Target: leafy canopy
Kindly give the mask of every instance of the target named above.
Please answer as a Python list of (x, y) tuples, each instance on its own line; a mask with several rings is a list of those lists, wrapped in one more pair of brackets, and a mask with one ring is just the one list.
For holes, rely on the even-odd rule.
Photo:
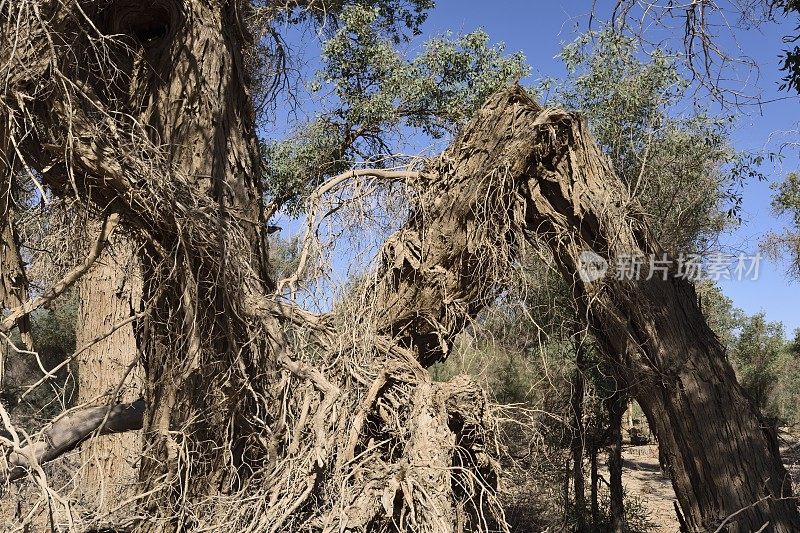
[(453, 134), (493, 92), (528, 74), (529, 70), (521, 53), (506, 55), (503, 44), (492, 45), (486, 33), (480, 30), (464, 35), (447, 34), (428, 40), (416, 56), (410, 58), (398, 49), (396, 33), (387, 29), (380, 7), (357, 3), (343, 9), (338, 19), (339, 25), (321, 44), (322, 67), (308, 87), (320, 104), (315, 116), (289, 139), (263, 141), (263, 153), (267, 168), (267, 189), (293, 214), (299, 213), (302, 197), (327, 177), (365, 162), (377, 167), (392, 164), (394, 155), (403, 142), (420, 135), (437, 139)]
[(555, 103), (584, 112), (597, 139), (611, 159), (619, 176), (657, 224), (651, 224), (665, 249), (688, 252), (707, 247), (737, 214), (741, 204), (741, 186), (747, 179), (763, 177), (757, 169), (763, 158), (759, 155), (735, 151), (729, 143), (734, 116), (715, 116), (689, 103), (690, 81), (683, 76), (677, 62), (678, 57), (657, 49), (643, 56), (636, 40), (606, 28), (600, 31), (588, 32), (563, 48), (561, 55), (569, 76), (563, 81), (546, 80), (541, 88)]

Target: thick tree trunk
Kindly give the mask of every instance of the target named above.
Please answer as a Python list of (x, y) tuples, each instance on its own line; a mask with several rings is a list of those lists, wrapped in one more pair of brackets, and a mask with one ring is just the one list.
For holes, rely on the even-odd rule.
[(715, 530), (724, 520), (730, 532), (757, 530), (769, 522), (772, 531), (785, 532), (800, 530), (800, 517), (774, 438), (738, 383), (721, 344), (709, 328), (699, 308), (693, 285), (671, 273), (669, 279), (615, 280), (612, 274), (592, 282), (580, 276), (583, 252), (593, 251), (610, 265), (629, 255), (661, 254), (636, 206), (591, 137), (585, 119), (561, 110), (542, 110), (519, 88), (494, 97), (468, 130), (482, 132), (484, 150), (490, 151), (504, 135), (517, 138), (516, 151), (507, 155), (508, 164), (523, 167), (527, 176), (520, 194), (524, 197), (527, 228), (547, 240), (602, 350), (615, 362), (618, 376), (642, 406), (669, 461), (672, 482), (689, 526), (695, 531)]
[[(278, 359), (285, 340), (273, 317), (250, 323), (245, 307), (246, 296), (266, 293), (267, 281), (258, 149), (241, 51), (248, 38), (243, 23), (247, 3), (235, 1), (123, 0), (81, 4), (43, 0), (35, 8), (10, 12), (3, 22), (3, 42), (19, 42), (12, 55), (0, 50), (6, 91), (1, 104), (18, 119), (15, 135), (27, 158), (56, 193), (89, 199), (104, 212), (119, 212), (127, 230), (137, 232), (142, 241), (143, 299), (153, 309), (137, 333), (146, 375), (143, 467), (140, 472), (151, 512), (166, 519), (152, 528), (185, 527), (187, 516), (181, 502), (194, 501), (242, 483), (250, 470), (241, 464), (265, 459), (262, 445), (254, 457), (244, 457), (245, 434), (250, 443), (268, 441), (272, 414), (280, 417)], [(28, 111), (37, 115), (43, 138), (22, 135)], [(21, 93), (43, 90), (50, 96), (26, 98), (27, 111), (11, 110)], [(192, 483), (183, 482), (191, 469)], [(251, 383), (260, 381), (258, 393)]]
[[(93, 344), (81, 353), (77, 359), (78, 403), (91, 405), (135, 401), (139, 395), (141, 388), (137, 346), (133, 324), (119, 325), (139, 310), (141, 291), (141, 279), (132, 244), (124, 238), (116, 238), (87, 273), (78, 281), (79, 301), (76, 328), (76, 345), (81, 346), (89, 344), (97, 337), (113, 330), (112, 334)], [(80, 452), (81, 465), (77, 480), (83, 503), (99, 514), (111, 508), (134, 495), (132, 486), (137, 482), (137, 466), (142, 451), (139, 433), (113, 434), (84, 442)]]
[[(444, 465), (455, 453), (434, 453), (394, 424), (384, 400), (373, 410), (377, 395), (399, 407), (415, 397), (415, 409), (405, 413), (405, 427), (435, 428), (435, 443), (451, 443), (446, 424), (459, 420), (465, 432), (454, 441), (472, 449), (470, 472), (483, 454), (480, 402), (467, 402), (474, 410), (454, 406), (475, 393), (470, 387), (429, 386), (421, 396), (408, 392), (428, 380), (393, 342), (412, 348), (425, 365), (447, 355), (455, 333), (496, 295), (522, 236), (534, 232), (546, 238), (603, 350), (618, 363), (619, 376), (639, 400), (669, 457), (675, 488), (691, 528), (704, 531), (743, 508), (729, 523), (733, 532), (757, 529), (769, 519), (775, 531), (796, 531), (800, 522), (789, 491), (774, 439), (761, 430), (759, 414), (746, 400), (722, 351), (697, 307), (694, 291), (686, 281), (583, 281), (578, 277), (580, 253), (591, 248), (612, 263), (627, 252), (659, 252), (620, 183), (579, 118), (560, 110), (543, 111), (519, 88), (492, 97), (443, 156), (434, 161), (421, 179), (422, 198), (409, 223), (386, 244), (379, 281), (372, 292), (378, 333), (368, 344), (398, 367), (380, 374), (390, 387), (371, 385), (351, 429), (329, 410), (346, 396), (319, 371), (286, 356), (288, 344), (271, 311), (255, 321), (251, 301), (268, 296), (258, 171), (258, 155), (241, 54), (244, 36), (239, 2), (188, 0), (120, 0), (99, 6), (42, 0), (41, 15), (3, 26), (4, 40), (22, 42), (9, 62), (0, 61), (6, 91), (20, 91), (25, 98), (3, 96), (2, 105), (22, 123), (34, 116), (39, 123), (19, 138), (32, 163), (57, 193), (77, 195), (121, 216), (124, 225), (149, 243), (143, 255), (144, 298), (155, 307), (139, 334), (147, 374), (144, 482), (151, 491), (149, 511), (156, 519), (141, 528), (186, 529), (203, 517), (190, 506), (231, 492), (257, 471), (274, 483), (268, 502), (285, 502), (285, 510), (267, 505), (265, 528), (280, 529), (293, 512), (316, 515), (308, 496), (324, 479), (333, 448), (352, 471), (336, 471), (353, 486), (324, 493), (341, 499), (353, 492), (366, 497), (336, 508), (338, 524), (371, 524), (381, 516), (394, 518), (396, 500), (408, 525), (449, 532), (452, 509), (435, 494), (423, 495), (441, 480), (436, 472), (465, 465)], [(290, 313), (282, 318), (326, 339), (336, 338), (321, 321)], [(96, 29), (123, 38), (127, 46), (98, 51)], [(306, 396), (314, 415), (302, 414), (303, 395), (288, 386), (293, 378), (315, 387)], [(410, 479), (402, 488), (365, 480), (365, 472), (383, 473), (382, 479)], [(54, 45), (36, 29), (43, 21), (68, 39)], [(302, 493), (288, 499), (283, 481), (299, 477)], [(288, 429), (284, 409), (291, 409), (301, 423)], [(337, 361), (344, 348), (322, 340)], [(386, 455), (375, 453), (375, 442), (390, 442)], [(430, 410), (430, 405), (447, 406), (448, 416)], [(425, 490), (408, 497), (412, 481)], [(102, 64), (75, 64), (76, 55)], [(333, 512), (317, 518), (321, 524), (331, 524)], [(302, 470), (283, 472), (297, 460)], [(419, 462), (401, 470), (400, 460)], [(309, 417), (315, 430), (303, 431)], [(376, 415), (381, 424), (364, 423)], [(339, 414), (355, 407), (344, 403)], [(112, 67), (117, 82), (108, 83)]]
[(606, 405), (609, 417), (609, 430), (610, 434), (609, 457), (608, 463), (609, 467), (610, 504), (611, 526), (613, 533), (623, 533), (627, 530), (624, 505), (624, 493), (622, 481), (623, 466), (622, 461), (622, 423), (625, 407), (624, 397), (617, 391), (606, 401)]
[[(401, 232), (388, 242), (391, 283), (382, 286), (379, 300), (397, 304), (386, 307), (394, 325), (390, 332), (419, 350), (422, 362), (442, 357), (449, 349), (445, 334), (464, 315), (446, 313), (458, 304), (471, 314), (495, 294), (489, 280), (502, 282), (502, 267), (513, 259), (519, 234), (535, 234), (547, 241), (600, 347), (614, 365), (618, 381), (639, 401), (669, 461), (673, 484), (690, 528), (698, 531), (713, 530), (724, 522), (730, 531), (757, 530), (768, 522), (778, 532), (800, 529), (800, 518), (773, 434), (765, 430), (759, 411), (748, 401), (725, 356), (724, 349), (706, 323), (691, 283), (670, 273), (669, 279), (616, 280), (612, 275), (598, 279), (580, 277), (585, 252), (592, 251), (612, 266), (629, 255), (662, 254), (633, 201), (590, 135), (584, 118), (558, 109), (543, 110), (518, 87), (492, 97), (437, 163), (439, 179), (434, 179), (409, 225), (419, 227), (431, 213), (438, 222), (419, 243)], [(463, 301), (448, 296), (449, 287), (459, 287)], [(476, 210), (475, 195), (483, 195), (482, 208)], [(419, 309), (401, 304), (413, 298)], [(438, 218), (445, 209), (450, 216)]]

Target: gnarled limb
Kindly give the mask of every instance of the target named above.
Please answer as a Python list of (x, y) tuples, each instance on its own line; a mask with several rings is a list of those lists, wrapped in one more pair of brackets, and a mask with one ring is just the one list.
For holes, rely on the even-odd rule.
[(404, 228), (389, 239), (384, 250), (382, 276), (376, 290), (384, 331), (415, 350), (425, 365), (446, 355), (451, 333), (493, 297), (521, 239), (535, 235), (546, 240), (600, 347), (615, 365), (618, 380), (629, 388), (645, 411), (669, 462), (673, 483), (690, 529), (698, 531), (713, 529), (734, 512), (738, 514), (727, 524), (731, 531), (759, 530), (767, 521), (775, 531), (794, 531), (800, 528), (800, 519), (774, 437), (737, 382), (722, 346), (702, 316), (692, 284), (681, 278), (623, 281), (607, 278), (588, 282), (580, 276), (582, 252), (593, 251), (613, 266), (623, 256), (663, 253), (651, 235), (643, 216), (591, 136), (584, 118), (560, 109), (542, 109), (521, 88), (512, 88), (491, 98), (440, 159), (423, 176), (428, 179), (420, 205)]
[(24, 477), (32, 464), (44, 464), (77, 447), (81, 442), (93, 436), (124, 432), (141, 429), (145, 410), (145, 401), (140, 399), (135, 402), (110, 406), (102, 406), (83, 409), (66, 414), (55, 421), (44, 430), (35, 442), (22, 446), (6, 437), (3, 438), (3, 444), (12, 448), (12, 452), (6, 457), (6, 471), (0, 474), (0, 482), (11, 481)]

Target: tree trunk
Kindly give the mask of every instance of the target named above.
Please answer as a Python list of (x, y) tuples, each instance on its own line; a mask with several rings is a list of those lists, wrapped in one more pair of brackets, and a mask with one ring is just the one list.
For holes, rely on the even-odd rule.
[[(774, 440), (761, 430), (759, 413), (746, 401), (720, 346), (705, 323), (690, 285), (683, 280), (586, 282), (578, 277), (580, 253), (591, 248), (611, 262), (630, 251), (659, 252), (640, 216), (630, 214), (633, 204), (579, 118), (559, 110), (543, 111), (519, 88), (492, 97), (443, 156), (433, 161), (421, 179), (419, 205), (404, 229), (387, 242), (378, 283), (370, 294), (376, 304), (366, 348), (393, 371), (378, 374), (391, 385), (386, 388), (341, 377), (340, 385), (361, 390), (369, 404), (337, 404), (347, 398), (321, 371), (287, 356), (288, 342), (277, 316), (312, 333), (331, 359), (341, 361), (342, 349), (332, 327), (306, 313), (285, 310), (269, 289), (259, 175), (259, 156), (241, 49), (247, 41), (239, 2), (189, 0), (117, 1), (101, 5), (43, 0), (40, 12), (19, 24), (3, 22), (4, 42), (21, 42), (12, 55), (0, 48), (6, 90), (25, 95), (0, 102), (27, 130), (16, 134), (31, 163), (58, 194), (78, 196), (120, 216), (126, 228), (143, 239), (144, 300), (154, 305), (138, 336), (145, 358), (147, 412), (142, 478), (150, 492), (147, 514), (160, 518), (139, 527), (166, 530), (187, 529), (205, 517), (200, 506), (247, 485), (252, 472), (261, 472), (273, 491), (262, 516), (271, 529), (279, 529), (295, 511), (329, 525), (334, 515), (309, 505), (311, 491), (326, 480), (334, 449), (352, 469), (354, 448), (335, 439), (345, 433), (359, 451), (360, 471), (334, 470), (354, 486), (324, 493), (340, 499), (353, 491), (366, 496), (357, 516), (335, 514), (343, 530), (352, 520), (365, 527), (381, 516), (395, 519), (395, 500), (411, 527), (450, 517), (452, 507), (438, 508), (440, 494), (423, 495), (440, 480), (437, 472), (466, 465), (444, 465), (456, 452), (434, 453), (397, 429), (384, 401), (373, 411), (375, 396), (392, 393), (396, 406), (416, 397), (419, 408), (405, 413), (404, 427), (435, 428), (435, 443), (452, 443), (447, 423), (458, 418), (466, 433), (455, 438), (459, 446), (475, 447), (470, 465), (485, 457), (481, 402), (456, 402), (476, 394), (472, 387), (432, 387), (421, 398), (409, 392), (428, 381), (418, 364), (407, 359), (410, 347), (425, 366), (447, 355), (455, 334), (498, 293), (522, 237), (534, 233), (546, 238), (602, 348), (618, 365), (619, 378), (632, 389), (669, 454), (675, 488), (692, 529), (705, 530), (745, 507), (730, 523), (732, 532), (756, 529), (769, 519), (777, 532), (797, 530), (800, 524), (793, 502), (778, 499), (790, 493)], [(413, 472), (423, 490), (409, 498), (407, 486), (384, 491), (385, 482), (371, 482), (365, 472), (383, 473), (382, 479), (401, 480)], [(70, 38), (55, 45), (37, 28), (43, 24)], [(302, 391), (289, 386), (296, 379), (313, 386), (306, 415)], [(340, 413), (361, 412), (352, 428), (330, 411), (336, 404)], [(267, 299), (273, 308), (260, 316), (252, 301)], [(376, 442), (404, 443), (379, 456)], [(125, 47), (97, 38), (97, 31), (123, 39)], [(437, 461), (400, 468), (398, 460)], [(286, 410), (291, 410), (300, 424), (289, 429)], [(290, 487), (296, 495), (278, 481), (302, 479)], [(436, 523), (436, 531), (448, 531), (453, 525)], [(313, 432), (301, 423), (312, 418)], [(753, 507), (765, 491), (771, 496)], [(377, 415), (381, 424), (363, 422)]]
[(586, 444), (583, 417), (583, 409), (585, 398), (585, 381), (583, 372), (585, 364), (581, 337), (576, 335), (573, 340), (575, 345), (576, 361), (576, 366), (571, 385), (572, 390), (571, 401), (573, 420), (573, 433), (571, 441), (571, 447), (573, 470), (574, 500), (576, 515), (576, 527), (578, 532), (582, 533), (588, 531), (586, 521), (586, 505), (585, 482), (583, 468), (583, 462)]
[[(612, 363), (618, 382), (636, 397), (668, 458), (674, 487), (689, 526), (696, 531), (713, 530), (724, 522), (730, 531), (759, 530), (767, 521), (777, 532), (800, 530), (800, 518), (774, 436), (764, 429), (761, 415), (742, 392), (720, 343), (704, 320), (691, 282), (676, 276), (673, 268), (668, 279), (630, 280), (582, 275), (582, 263), (590, 250), (609, 266), (631, 255), (662, 254), (637, 206), (590, 135), (584, 118), (559, 109), (542, 110), (521, 88), (514, 88), (490, 98), (441, 159), (443, 180), (432, 180), (427, 208), (433, 211), (450, 210), (447, 224), (433, 229), (424, 243), (402, 242), (402, 247), (391, 241), (386, 246), (405, 251), (389, 294), (380, 300), (399, 303), (388, 307), (399, 319), (392, 322), (407, 327), (391, 330), (412, 345), (432, 348), (423, 353), (447, 354), (448, 345), (436, 330), (454, 322), (440, 302), (455, 302), (472, 311), (494, 294), (486, 280), (502, 281), (502, 268), (514, 257), (518, 236), (534, 234), (547, 242), (601, 349)], [(471, 297), (460, 302), (424, 283), (427, 277), (418, 275), (422, 249), (441, 242), (438, 265), (456, 265), (463, 274), (455, 278)], [(491, 185), (482, 205), (493, 205), (492, 216), (473, 215), (477, 180)], [(399, 304), (410, 294), (417, 294), (418, 312)], [(447, 271), (431, 269), (431, 276), (449, 280)], [(488, 177), (478, 169), (495, 168)], [(428, 213), (421, 208), (415, 217), (421, 219)]]
[[(89, 344), (97, 337), (113, 330), (112, 334), (93, 344), (77, 357), (78, 403), (92, 405), (135, 401), (141, 390), (138, 354), (133, 323), (118, 325), (138, 311), (141, 297), (141, 279), (132, 244), (122, 237), (114, 240), (88, 272), (78, 281), (79, 303), (76, 327), (76, 345), (81, 346)], [(141, 453), (140, 435), (136, 433), (114, 434), (84, 442), (80, 452), (81, 466), (78, 476), (78, 488), (84, 504), (97, 514), (106, 511), (134, 495), (131, 485), (136, 482), (138, 461)]]
[(598, 449), (594, 446), (592, 446), (589, 451), (590, 463), (591, 504), (591, 514), (593, 527), (596, 528), (600, 521), (599, 500), (599, 496), (598, 492), (599, 488), (599, 479), (597, 459)]
[(699, 308), (693, 285), (671, 272), (668, 279), (618, 280), (611, 274), (599, 279), (579, 275), (586, 251), (592, 251), (610, 266), (631, 255), (662, 254), (647, 228), (646, 221), (590, 135), (585, 119), (561, 110), (543, 110), (518, 88), (494, 98), (481, 113), (492, 112), (491, 119), (477, 125), (491, 146), (499, 135), (517, 136), (519, 150), (507, 157), (528, 169), (521, 195), (526, 199), (525, 214), (528, 228), (547, 240), (601, 349), (614, 364), (621, 384), (627, 386), (642, 407), (668, 459), (674, 487), (689, 526), (696, 531), (713, 530), (725, 521), (730, 532), (757, 530), (769, 522), (773, 532), (799, 531), (800, 521), (789, 480), (780, 458), (776, 441), (738, 383), (721, 344), (709, 328)]
[(621, 393), (615, 392), (606, 402), (609, 419), (610, 442), (609, 449), (609, 477), (611, 526), (613, 533), (623, 533), (627, 530), (624, 505), (624, 493), (622, 481), (622, 421), (626, 403)]

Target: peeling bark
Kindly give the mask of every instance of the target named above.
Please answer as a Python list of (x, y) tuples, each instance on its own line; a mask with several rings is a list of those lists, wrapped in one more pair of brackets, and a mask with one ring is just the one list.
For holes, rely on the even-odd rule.
[[(691, 285), (681, 280), (634, 282), (584, 282), (577, 275), (581, 251), (591, 249), (613, 263), (621, 254), (661, 252), (580, 118), (561, 110), (543, 110), (518, 88), (493, 96), (455, 141), (419, 178), (422, 192), (410, 221), (385, 246), (378, 280), (371, 294), (376, 303), (378, 335), (368, 341), (383, 364), (399, 363), (391, 384), (377, 393), (381, 403), (363, 408), (380, 423), (362, 425), (350, 439), (341, 413), (352, 407), (331, 377), (287, 356), (288, 342), (273, 309), (255, 320), (250, 301), (273, 300), (267, 275), (257, 149), (241, 49), (246, 40), (237, 2), (153, 0), (145, 9), (135, 0), (119, 0), (101, 5), (83, 5), (86, 15), (73, 12), (73, 2), (46, 2), (48, 25), (66, 39), (52, 46), (37, 28), (22, 25), (23, 65), (12, 62), (1, 104), (21, 122), (36, 117), (22, 149), (55, 192), (91, 201), (102, 210), (118, 214), (123, 225), (148, 244), (142, 252), (145, 300), (156, 303), (138, 333), (147, 375), (143, 482), (152, 489), (145, 514), (158, 518), (140, 529), (188, 529), (203, 516), (188, 506), (245, 488), (251, 472), (259, 472), (270, 486), (263, 527), (278, 530), (295, 514), (322, 524), (343, 524), (344, 498), (352, 496), (354, 521), (360, 528), (410, 515), (427, 524), (434, 518), (416, 514), (425, 502), (444, 517), (435, 530), (451, 530), (453, 486), (441, 494), (399, 494), (387, 476), (402, 473), (401, 461), (411, 458), (422, 488), (442, 482), (441, 469), (453, 468), (454, 455), (419, 448), (402, 423), (410, 424), (446, 448), (452, 441), (440, 405), (448, 405), (448, 424), (463, 417), (466, 429), (455, 431), (455, 438), (479, 465), (482, 441), (469, 442), (468, 413), (481, 425), (479, 402), (455, 410), (451, 391), (441, 399), (415, 362), (402, 360), (410, 347), (424, 366), (447, 356), (455, 334), (497, 295), (521, 240), (535, 233), (547, 240), (597, 340), (645, 411), (669, 459), (675, 488), (690, 528), (704, 531), (744, 507), (729, 523), (732, 532), (759, 528), (767, 519), (778, 532), (800, 529), (794, 502), (778, 499), (790, 494), (774, 439), (762, 430), (758, 412), (744, 397), (721, 347), (703, 320)], [(311, 498), (336, 458), (355, 440), (357, 457), (369, 448), (373, 453), (335, 472), (351, 483), (336, 495), (336, 511), (327, 510), (325, 498)], [(58, 436), (61, 450), (84, 439), (86, 428), (98, 427), (97, 411), (85, 411), (78, 431)], [(294, 428), (286, 426), (285, 409), (303, 409), (303, 394), (287, 386), (295, 378), (308, 386), (309, 409)], [(123, 37), (125, 45), (91, 56), (94, 30)], [(74, 64), (74, 56), (111, 61), (110, 65)], [(309, 325), (317, 337), (336, 338), (322, 326)], [(59, 82), (38, 85), (48, 67)], [(285, 481), (302, 480), (287, 490), (301, 490), (287, 502)], [(3, 25), (5, 40), (21, 26)], [(415, 398), (413, 416), (403, 410), (409, 398)], [(379, 436), (389, 442), (385, 451), (373, 445)], [(400, 428), (386, 408), (393, 400)], [(371, 465), (382, 479), (364, 479)], [(343, 383), (360, 390), (364, 385), (342, 377)], [(118, 75), (114, 84), (94, 71)], [(283, 471), (295, 462), (301, 464), (300, 471)], [(766, 492), (773, 497), (751, 507)], [(134, 418), (123, 408), (120, 417)]]
[(645, 219), (589, 133), (585, 119), (560, 109), (543, 109), (518, 87), (492, 97), (442, 156), (425, 173), (424, 193), (409, 223), (386, 243), (382, 284), (378, 287), (379, 301), (389, 302), (385, 312), (391, 327), (386, 329), (402, 343), (416, 348), (420, 360), (427, 365), (447, 355), (449, 336), (495, 295), (502, 280), (502, 268), (514, 259), (518, 239), (535, 235), (546, 241), (601, 349), (612, 362), (620, 384), (628, 388), (641, 405), (669, 463), (673, 484), (689, 527), (696, 531), (712, 530), (735, 512), (742, 510), (726, 524), (730, 531), (758, 530), (768, 521), (775, 532), (800, 530), (800, 519), (775, 439), (739, 385), (723, 349), (701, 314), (692, 284), (671, 274), (668, 280), (621, 281), (609, 278), (586, 282), (579, 276), (582, 252), (593, 251), (613, 266), (621, 256), (663, 253), (649, 232)]
[(485, 109), (505, 118), (500, 131), (519, 138), (525, 149), (508, 157), (527, 162), (529, 178), (520, 189), (525, 201), (526, 227), (546, 239), (602, 350), (615, 364), (618, 376), (641, 405), (669, 463), (673, 484), (689, 527), (696, 531), (714, 530), (727, 516), (747, 508), (728, 522), (728, 531), (756, 531), (769, 521), (772, 532), (786, 532), (800, 530), (800, 517), (777, 447), (777, 441), (739, 385), (722, 346), (708, 326), (700, 310), (692, 284), (671, 274), (668, 280), (618, 281), (609, 277), (589, 283), (579, 276), (581, 252), (592, 250), (613, 266), (621, 256), (663, 253), (648, 231), (645, 220), (591, 137), (585, 119), (561, 110), (542, 110), (519, 89), (497, 96)]

